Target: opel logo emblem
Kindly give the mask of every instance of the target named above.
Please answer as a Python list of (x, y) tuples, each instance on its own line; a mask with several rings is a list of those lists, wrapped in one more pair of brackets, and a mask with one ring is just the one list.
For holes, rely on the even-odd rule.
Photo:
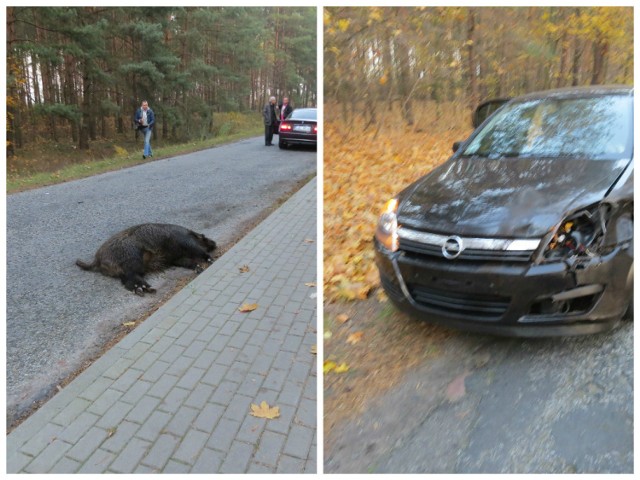
[(455, 259), (461, 254), (464, 249), (463, 242), (461, 238), (457, 236), (452, 236), (447, 238), (442, 248), (442, 253), (445, 258), (450, 259)]

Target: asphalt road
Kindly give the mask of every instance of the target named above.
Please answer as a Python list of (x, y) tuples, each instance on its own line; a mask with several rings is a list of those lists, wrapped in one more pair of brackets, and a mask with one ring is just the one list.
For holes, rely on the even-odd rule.
[(633, 324), (627, 322), (614, 332), (587, 337), (529, 340), (458, 334), (441, 346), (442, 354), (408, 373), (398, 386), (371, 400), (366, 413), (339, 425), (325, 437), (325, 472), (400, 473), (633, 473)]
[(78, 369), (89, 358), (97, 354), (122, 327), (122, 323), (137, 318), (157, 305), (175, 286), (179, 279), (191, 274), (189, 270), (175, 268), (148, 278), (149, 283), (159, 290), (156, 294), (139, 297), (124, 289), (119, 280), (79, 269), (74, 263), (77, 258), (90, 260), (99, 246), (113, 234), (135, 224), (151, 222), (179, 224), (207, 235), (223, 247), (228, 246), (263, 212), (316, 171), (316, 151), (302, 148), (281, 150), (277, 147), (265, 147), (263, 138), (254, 138), (235, 143), (58, 185), (7, 196), (7, 426), (36, 401), (47, 396), (60, 381)]

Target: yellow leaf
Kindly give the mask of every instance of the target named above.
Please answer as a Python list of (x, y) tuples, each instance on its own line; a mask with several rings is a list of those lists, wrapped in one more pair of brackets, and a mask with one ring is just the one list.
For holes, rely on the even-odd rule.
[(121, 324), (126, 327), (131, 327), (135, 326), (135, 321), (131, 322), (125, 322)]
[(342, 364), (336, 367), (334, 371), (336, 372), (334, 373), (344, 373), (348, 371), (349, 369), (349, 368), (346, 363), (342, 363)]
[(250, 269), (248, 265), (244, 265), (238, 268), (241, 273), (245, 273), (250, 271)]
[(350, 24), (350, 21), (347, 19), (339, 19), (337, 23), (338, 28), (343, 32), (345, 32), (348, 28)]
[(344, 362), (338, 366), (335, 361), (327, 360), (323, 363), (323, 373), (325, 374), (333, 372), (336, 373), (344, 373), (349, 371), (349, 367)]
[(344, 314), (339, 314), (336, 318), (336, 320), (342, 324), (343, 324), (351, 318), (346, 314), (342, 313)]
[(331, 338), (332, 336), (332, 332), (327, 330), (328, 331), (325, 331), (323, 335), (325, 340), (326, 338), (327, 340)]
[(380, 85), (385, 85), (388, 81), (388, 79), (386, 75), (383, 75), (379, 80)]
[(364, 333), (363, 331), (357, 331), (359, 332), (355, 332), (348, 336), (347, 340), (347, 343), (354, 345), (359, 342), (362, 338)]
[(337, 366), (338, 365), (334, 362), (329, 360), (325, 360), (323, 363), (323, 373), (326, 374), (334, 370)]
[(311, 345), (311, 350), (310, 350), (313, 355), (317, 354), (317, 345), (313, 345), (312, 347)]
[(279, 407), (269, 407), (266, 401), (262, 401), (260, 405), (251, 404), (251, 415), (259, 418), (263, 418), (272, 419), (280, 417)]
[(307, 282), (306, 281), (305, 286), (311, 287), (315, 287), (316, 285), (316, 283), (314, 282)]
[(243, 304), (239, 309), (240, 312), (250, 312), (256, 310), (258, 306), (258, 304)]
[(115, 427), (107, 429), (108, 438), (112, 437), (116, 432), (117, 431), (117, 427)]

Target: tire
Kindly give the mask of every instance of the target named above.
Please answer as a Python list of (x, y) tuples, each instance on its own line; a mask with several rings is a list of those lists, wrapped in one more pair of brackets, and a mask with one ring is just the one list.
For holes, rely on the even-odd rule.
[(287, 144), (280, 139), (279, 138), (279, 142), (278, 145), (280, 149), (285, 149), (287, 148)]

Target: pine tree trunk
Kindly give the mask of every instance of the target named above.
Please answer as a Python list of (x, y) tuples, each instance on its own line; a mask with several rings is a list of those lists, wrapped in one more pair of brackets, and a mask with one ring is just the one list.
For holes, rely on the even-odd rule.
[(591, 83), (593, 85), (603, 84), (606, 76), (606, 61), (609, 49), (609, 42), (599, 34), (598, 37), (593, 44), (593, 63)]

